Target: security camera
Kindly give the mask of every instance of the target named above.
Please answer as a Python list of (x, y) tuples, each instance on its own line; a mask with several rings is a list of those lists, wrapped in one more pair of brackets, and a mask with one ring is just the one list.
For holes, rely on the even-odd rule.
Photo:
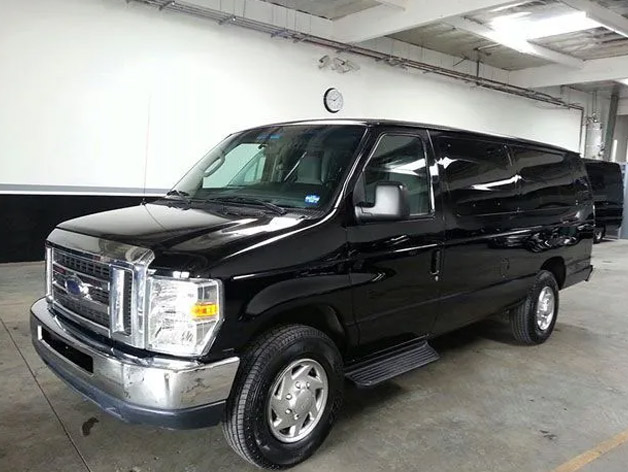
[(337, 57), (332, 60), (334, 61), (333, 62), (332, 69), (335, 70), (340, 73), (345, 73), (350, 71), (351, 70), (347, 63), (347, 61)]
[(348, 60), (343, 59), (336, 57), (331, 58), (329, 55), (325, 55), (318, 60), (318, 66), (320, 70), (328, 66), (339, 73), (347, 73), (347, 72), (360, 70), (360, 66)]
[(329, 55), (323, 55), (318, 61), (319, 64), (318, 65), (319, 69), (325, 68), (329, 64), (331, 59), (330, 59)]

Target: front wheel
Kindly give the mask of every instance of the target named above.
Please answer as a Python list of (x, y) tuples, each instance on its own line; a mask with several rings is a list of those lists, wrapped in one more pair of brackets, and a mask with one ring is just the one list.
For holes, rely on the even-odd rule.
[(511, 329), (514, 337), (519, 343), (532, 345), (544, 343), (552, 334), (557, 318), (559, 303), (559, 287), (553, 273), (542, 269), (537, 275), (536, 279), (525, 300), (512, 311), (510, 318)]
[(280, 469), (292, 466), (310, 457), (322, 443), (329, 432), (342, 402), (343, 378), (341, 356), (332, 340), (323, 333), (309, 326), (293, 325), (275, 329), (260, 337), (243, 356), (234, 387), (227, 403), (223, 429), (227, 442), (242, 458), (259, 467), (270, 469)]

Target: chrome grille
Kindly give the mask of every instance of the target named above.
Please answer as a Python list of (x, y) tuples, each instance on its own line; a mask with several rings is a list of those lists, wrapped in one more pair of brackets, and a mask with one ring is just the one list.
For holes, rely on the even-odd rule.
[(85, 304), (80, 302), (64, 293), (54, 286), (53, 291), (53, 299), (59, 304), (65, 308), (79, 315), (104, 327), (109, 327), (109, 313), (100, 311), (90, 307)]
[(108, 264), (100, 263), (81, 258), (75, 255), (63, 252), (59, 250), (55, 250), (55, 256), (54, 258), (55, 262), (64, 267), (71, 270), (106, 281), (110, 281), (110, 268)]
[(75, 315), (108, 329), (110, 325), (110, 285), (111, 269), (108, 264), (94, 261), (76, 254), (53, 248), (52, 253), (52, 294), (53, 302)]
[(145, 348), (144, 315), (146, 304), (146, 283), (149, 265), (154, 259), (155, 255), (150, 249), (72, 232), (57, 228), (49, 234), (46, 244), (46, 296), (57, 315), (71, 320), (96, 333), (138, 348)]
[(123, 291), (123, 298), (124, 302), (122, 310), (123, 312), (123, 325), (124, 327), (123, 332), (126, 334), (130, 334), (132, 312), (131, 308), (132, 294), (132, 274), (129, 272), (125, 272), (124, 276)]

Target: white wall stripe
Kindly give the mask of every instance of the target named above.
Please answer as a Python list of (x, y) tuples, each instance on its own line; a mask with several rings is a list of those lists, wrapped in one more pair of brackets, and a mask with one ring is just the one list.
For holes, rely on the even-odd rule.
[(84, 186), (46, 185), (17, 184), (0, 184), (0, 194), (9, 195), (81, 195), (104, 196), (134, 196), (138, 197), (147, 196), (164, 196), (168, 189), (162, 189), (150, 188), (146, 189), (138, 188), (96, 187)]

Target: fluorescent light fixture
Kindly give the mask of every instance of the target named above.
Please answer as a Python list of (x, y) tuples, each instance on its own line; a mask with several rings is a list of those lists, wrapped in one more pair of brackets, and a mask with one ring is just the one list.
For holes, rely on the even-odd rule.
[(528, 1), (526, 0), (527, 1), (523, 1), (516, 3), (512, 4), (508, 4), (503, 6), (492, 9), (491, 12), (496, 12), (503, 11), (509, 9), (514, 8), (518, 6), (524, 5), (528, 3)]
[(495, 30), (487, 34), (486, 37), (500, 44), (525, 54), (535, 54), (534, 47), (525, 37), (521, 37), (515, 34), (511, 34), (510, 32)]
[(545, 18), (537, 19), (532, 18), (530, 12), (521, 12), (497, 17), (490, 22), (490, 27), (501, 36), (509, 38), (512, 40), (522, 41), (559, 35), (597, 28), (603, 25), (587, 17), (586, 13), (581, 11), (577, 11)]
[(532, 14), (528, 11), (521, 11), (515, 13), (503, 15), (496, 18), (491, 21), (495, 24), (503, 23), (508, 24), (516, 20), (520, 21), (521, 18), (528, 17)]

